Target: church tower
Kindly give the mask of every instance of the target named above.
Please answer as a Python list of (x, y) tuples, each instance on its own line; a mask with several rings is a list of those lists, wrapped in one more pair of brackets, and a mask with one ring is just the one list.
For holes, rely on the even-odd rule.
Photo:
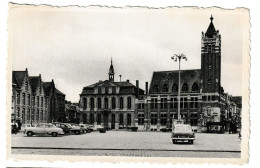
[(109, 73), (109, 81), (114, 82), (114, 73), (115, 75), (112, 61), (112, 57), (111, 59), (111, 63), (109, 71), (108, 75)]
[(207, 30), (205, 34), (202, 31), (201, 52), (201, 66), (202, 92), (205, 93), (218, 93), (220, 92), (221, 84), (221, 35), (220, 35), (218, 30), (216, 30), (214, 26), (213, 21), (214, 17), (213, 19), (212, 15), (210, 19), (211, 21)]

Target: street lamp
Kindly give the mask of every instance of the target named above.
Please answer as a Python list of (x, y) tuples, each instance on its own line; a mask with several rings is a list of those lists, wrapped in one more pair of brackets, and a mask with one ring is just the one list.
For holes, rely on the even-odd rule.
[(176, 62), (179, 61), (179, 74), (178, 89), (178, 119), (179, 123), (181, 121), (180, 110), (180, 82), (181, 84), (180, 79), (180, 64), (182, 59), (186, 60), (187, 62), (187, 57), (183, 54), (178, 54), (180, 55), (174, 54), (175, 55), (170, 58)]

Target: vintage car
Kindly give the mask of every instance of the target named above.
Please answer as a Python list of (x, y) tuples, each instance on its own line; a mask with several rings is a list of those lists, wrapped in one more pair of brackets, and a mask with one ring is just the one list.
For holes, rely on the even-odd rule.
[(101, 125), (95, 125), (94, 128), (94, 130), (99, 131), (101, 133), (106, 133), (106, 131), (107, 129)]
[(24, 132), (26, 128), (34, 127), (34, 125), (28, 124), (22, 124), (21, 129), (21, 130), (19, 131)]
[(71, 123), (63, 123), (69, 126), (70, 128), (71, 126), (71, 132), (75, 133), (77, 135), (81, 134), (83, 132), (82, 129), (77, 125), (79, 124)]
[(188, 141), (188, 143), (193, 144), (193, 143), (195, 139), (195, 135), (190, 125), (181, 124), (177, 124), (176, 126), (175, 124), (174, 130), (173, 128), (171, 139), (172, 137), (172, 143), (174, 144), (178, 141), (185, 142), (183, 141)]
[(85, 125), (91, 133), (92, 132), (94, 131), (94, 125), (88, 124), (82, 124)]
[(87, 126), (83, 124), (79, 124), (78, 126), (80, 127), (84, 134), (85, 133), (90, 133), (90, 131)]
[(72, 129), (73, 128), (65, 123), (53, 122), (55, 123), (51, 123), (54, 125), (59, 128), (61, 128), (64, 132), (65, 134), (73, 132), (71, 131)]
[(27, 136), (32, 136), (36, 134), (48, 134), (53, 136), (54, 137), (55, 137), (60, 134), (61, 135), (65, 134), (64, 133), (62, 129), (55, 126), (55, 125), (48, 123), (41, 123), (39, 124), (34, 127), (29, 127), (25, 129), (24, 134), (27, 134)]

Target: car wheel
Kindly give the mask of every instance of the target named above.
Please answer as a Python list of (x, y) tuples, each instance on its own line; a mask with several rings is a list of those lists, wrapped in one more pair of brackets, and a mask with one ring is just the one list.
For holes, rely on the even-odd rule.
[(32, 135), (33, 137), (33, 133), (31, 132), (27, 132), (27, 136), (31, 137)]
[(53, 137), (56, 137), (57, 135), (56, 131), (55, 133), (54, 131), (52, 134)]
[(194, 141), (192, 140), (190, 140), (190, 144), (193, 144)]
[(171, 143), (176, 144), (176, 141), (174, 140), (171, 141), (173, 142)]
[(78, 135), (79, 133), (79, 131), (76, 131), (75, 134)]

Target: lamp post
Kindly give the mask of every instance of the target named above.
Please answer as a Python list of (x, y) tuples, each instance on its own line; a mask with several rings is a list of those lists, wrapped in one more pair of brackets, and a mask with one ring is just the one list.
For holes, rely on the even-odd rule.
[(179, 123), (181, 121), (180, 110), (180, 82), (181, 84), (180, 79), (180, 64), (182, 59), (186, 60), (187, 62), (187, 57), (183, 54), (178, 54), (180, 55), (174, 54), (175, 55), (170, 58), (176, 62), (179, 61), (179, 68), (178, 75), (179, 73), (178, 80), (178, 119)]

